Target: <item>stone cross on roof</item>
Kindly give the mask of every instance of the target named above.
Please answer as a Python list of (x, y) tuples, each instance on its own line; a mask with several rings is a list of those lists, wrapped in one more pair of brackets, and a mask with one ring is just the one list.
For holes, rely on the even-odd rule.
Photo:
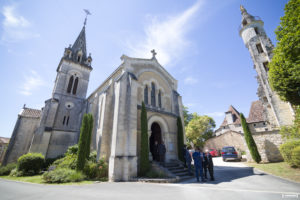
[(152, 57), (152, 58), (156, 58), (155, 57), (157, 53), (156, 54), (155, 49), (153, 49), (152, 51), (151, 49)]

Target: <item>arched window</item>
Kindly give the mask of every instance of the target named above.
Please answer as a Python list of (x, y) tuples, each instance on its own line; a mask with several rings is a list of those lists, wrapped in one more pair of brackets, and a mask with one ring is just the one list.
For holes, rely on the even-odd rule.
[(159, 108), (162, 108), (161, 99), (161, 91), (159, 91), (158, 96), (158, 102)]
[(65, 124), (66, 116), (64, 116), (63, 121), (63, 126)]
[(151, 83), (151, 105), (155, 107), (156, 106), (155, 91), (155, 87), (154, 83)]
[(67, 91), (67, 93), (71, 93), (71, 91), (73, 84), (74, 77), (72, 75), (69, 80)]
[(73, 88), (73, 94), (75, 95), (77, 91), (78, 83), (79, 80), (78, 77), (76, 77)]
[(81, 58), (81, 55), (78, 55), (77, 58), (77, 62), (80, 62)]
[(147, 106), (148, 102), (148, 87), (146, 84), (146, 87), (144, 89), (144, 102)]
[(68, 126), (69, 121), (69, 117), (68, 115), (66, 125)]

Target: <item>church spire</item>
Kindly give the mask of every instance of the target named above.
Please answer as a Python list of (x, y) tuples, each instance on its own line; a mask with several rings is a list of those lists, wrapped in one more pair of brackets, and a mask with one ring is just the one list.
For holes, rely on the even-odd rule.
[(240, 5), (240, 8), (242, 16), (242, 26), (245, 26), (250, 23), (254, 21), (255, 21), (255, 17), (254, 17), (248, 13), (246, 9), (245, 9), (243, 5)]
[(81, 52), (82, 58), (85, 59), (86, 59), (87, 56), (86, 51), (86, 38), (85, 29), (85, 25), (84, 25), (79, 35), (76, 40), (72, 46), (72, 48), (71, 48), (73, 53), (77, 54), (77, 53)]

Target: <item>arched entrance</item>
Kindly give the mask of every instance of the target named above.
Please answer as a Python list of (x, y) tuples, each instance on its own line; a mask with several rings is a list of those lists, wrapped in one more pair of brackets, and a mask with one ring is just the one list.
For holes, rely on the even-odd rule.
[[(162, 143), (162, 135), (160, 125), (158, 123), (154, 122), (151, 126), (151, 135), (149, 139), (150, 152), (151, 152), (153, 160), (159, 161), (158, 152), (158, 145)], [(157, 145), (156, 143), (157, 141)]]

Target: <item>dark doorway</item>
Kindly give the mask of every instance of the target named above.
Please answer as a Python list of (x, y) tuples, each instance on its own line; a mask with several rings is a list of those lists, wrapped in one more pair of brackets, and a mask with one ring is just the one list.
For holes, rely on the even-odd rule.
[[(158, 152), (158, 145), (162, 143), (161, 129), (158, 123), (154, 122), (151, 126), (151, 135), (149, 139), (150, 152), (151, 152), (153, 160), (159, 161)], [(157, 145), (155, 145), (155, 141), (157, 141)]]

